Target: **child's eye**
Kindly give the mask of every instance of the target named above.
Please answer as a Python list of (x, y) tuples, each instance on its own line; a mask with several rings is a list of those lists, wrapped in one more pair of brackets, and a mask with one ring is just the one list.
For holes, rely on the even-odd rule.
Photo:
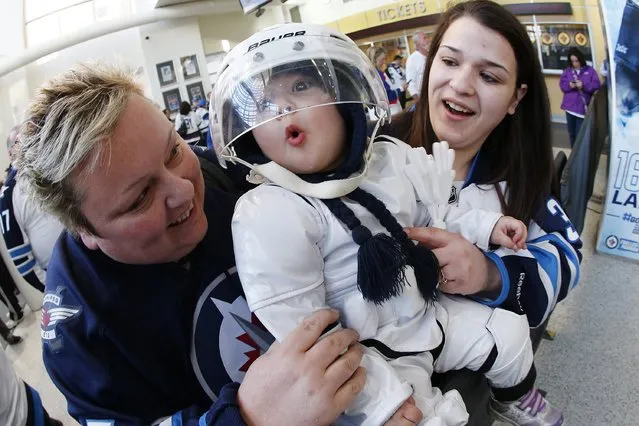
[(311, 83), (306, 80), (300, 80), (296, 82), (295, 82), (293, 86), (293, 92), (299, 92), (307, 90), (312, 87)]
[(258, 103), (258, 107), (260, 111), (265, 111), (271, 108), (272, 104), (272, 100), (268, 98), (264, 98)]

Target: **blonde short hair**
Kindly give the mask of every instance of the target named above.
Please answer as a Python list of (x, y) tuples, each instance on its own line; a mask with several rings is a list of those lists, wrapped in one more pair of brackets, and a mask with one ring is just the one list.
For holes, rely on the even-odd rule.
[(92, 172), (109, 145), (110, 137), (113, 133), (130, 97), (135, 94), (143, 96), (143, 89), (135, 80), (132, 72), (125, 67), (96, 63), (92, 64), (82, 64), (50, 80), (39, 89), (27, 108), (21, 134), (17, 163), (19, 178), (24, 180), (31, 196), (47, 211), (58, 217), (71, 232), (84, 231), (98, 235), (81, 210), (83, 195), (74, 185), (71, 179), (79, 174)]
[(367, 50), (367, 55), (369, 59), (374, 66), (376, 66), (376, 59), (381, 55), (386, 55), (386, 51), (383, 47), (375, 46), (370, 46)]

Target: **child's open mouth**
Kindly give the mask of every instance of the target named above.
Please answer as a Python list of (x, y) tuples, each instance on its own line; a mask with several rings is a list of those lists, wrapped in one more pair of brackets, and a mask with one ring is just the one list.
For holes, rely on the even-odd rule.
[(289, 144), (293, 146), (297, 146), (303, 143), (305, 138), (305, 133), (301, 129), (294, 125), (287, 126), (285, 131), (286, 133), (286, 139)]

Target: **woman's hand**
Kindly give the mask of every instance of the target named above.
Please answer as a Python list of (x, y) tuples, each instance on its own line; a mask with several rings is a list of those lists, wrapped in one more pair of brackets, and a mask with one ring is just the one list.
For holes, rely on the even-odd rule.
[(323, 310), (315, 313), (305, 320), (281, 343), (274, 343), (268, 351), (251, 365), (239, 389), (237, 398), (242, 416), (248, 425), (327, 425), (333, 422), (350, 404), (363, 388), (365, 381), (365, 370), (359, 366), (364, 352), (358, 343), (358, 336), (355, 331), (344, 329), (330, 334), (318, 341), (324, 330), (338, 320), (339, 314), (332, 310)]
[(442, 270), (444, 281), (440, 283), (440, 290), (446, 293), (468, 295), (480, 293), (486, 293), (487, 297), (497, 298), (501, 289), (501, 278), (495, 264), (488, 260), (481, 250), (458, 234), (435, 228), (410, 228), (406, 230), (409, 238), (431, 249), (439, 261)]

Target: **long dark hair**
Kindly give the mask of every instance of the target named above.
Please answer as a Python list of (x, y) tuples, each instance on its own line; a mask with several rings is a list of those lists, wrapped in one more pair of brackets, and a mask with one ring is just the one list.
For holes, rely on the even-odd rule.
[(507, 184), (507, 194), (500, 194), (503, 212), (527, 223), (532, 219), (550, 194), (558, 195), (552, 152), (549, 103), (546, 86), (537, 54), (526, 31), (514, 15), (498, 4), (487, 0), (475, 0), (454, 5), (443, 14), (439, 25), (432, 39), (430, 53), (426, 63), (420, 96), (414, 113), (406, 113), (394, 120), (392, 131), (415, 147), (424, 146), (429, 153), (433, 142), (438, 141), (429, 118), (428, 91), (430, 70), (444, 35), (452, 23), (461, 17), (470, 17), (485, 27), (498, 33), (506, 39), (513, 49), (517, 64), (517, 89), (524, 83), (528, 86), (527, 93), (519, 103), (514, 115), (507, 115), (486, 139), (482, 147), (482, 162), (486, 162), (487, 175), (482, 184), (495, 184), (504, 180)]
[(578, 60), (580, 64), (580, 67), (585, 67), (587, 64), (585, 58), (583, 54), (579, 49), (575, 47), (571, 47), (568, 51), (567, 53), (568, 61), (568, 67), (570, 68), (572, 67), (571, 56), (575, 56)]

